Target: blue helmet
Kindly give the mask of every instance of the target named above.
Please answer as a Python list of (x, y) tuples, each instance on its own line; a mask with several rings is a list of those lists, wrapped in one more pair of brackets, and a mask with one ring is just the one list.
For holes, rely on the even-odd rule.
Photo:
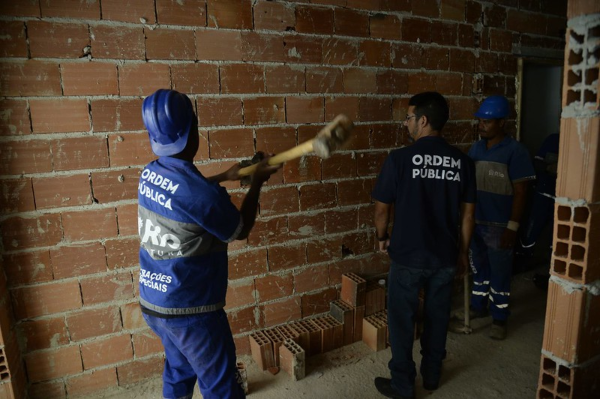
[(477, 111), (474, 115), (475, 117), (485, 119), (499, 119), (506, 118), (509, 113), (509, 105), (508, 100), (503, 96), (499, 95), (495, 95), (486, 98), (482, 103)]
[(142, 107), (142, 113), (143, 121), (148, 131), (151, 145), (153, 152), (159, 156), (168, 156), (178, 154), (185, 148), (191, 125), (194, 119), (194, 112), (192, 104), (189, 98), (185, 95), (174, 90), (160, 89), (144, 99)]

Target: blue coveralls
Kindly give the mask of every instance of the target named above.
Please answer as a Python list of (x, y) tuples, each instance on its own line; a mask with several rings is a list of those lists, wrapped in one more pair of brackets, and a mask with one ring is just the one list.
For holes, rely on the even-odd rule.
[(203, 398), (245, 398), (244, 393), (238, 380), (234, 342), (224, 309), (228, 275), (227, 258), (227, 242), (234, 240), (242, 229), (241, 216), (224, 188), (205, 179), (192, 163), (171, 157), (161, 157), (146, 166), (141, 175), (138, 190), (138, 225), (141, 242), (140, 253), (140, 303), (144, 318), (149, 326), (161, 339), (166, 355), (163, 377), (163, 397), (168, 398), (191, 398), (197, 379)]
[(474, 272), (473, 279), (474, 283), (471, 299), (471, 308), (476, 311), (484, 311), (488, 306), (494, 320), (505, 321), (509, 315), (510, 283), (512, 272), (513, 249), (500, 249), (500, 239), (510, 219), (514, 192), (513, 183), (536, 179), (529, 154), (524, 146), (512, 138), (507, 136), (499, 143), (488, 149), (486, 140), (480, 140), (471, 147), (468, 155), (475, 161), (477, 177), (476, 225), (471, 243), (471, 266)]
[(464, 153), (446, 143), (442, 137), (422, 137), (411, 146), (392, 151), (384, 163), (372, 195), (376, 201), (394, 205), (394, 222), (388, 250), (391, 260), (388, 284), (388, 325), (392, 356), (389, 365), (393, 387), (399, 394), (409, 397), (413, 397), (416, 369), (413, 357), (414, 331), (419, 303), (419, 290), (424, 287), (424, 330), (421, 336), (421, 350), (422, 358), (420, 369), (423, 380), (429, 385), (438, 385), (441, 374), (442, 362), (446, 354), (447, 329), (450, 316), (451, 295), (458, 257), (461, 202), (474, 203), (476, 194), (474, 164)]

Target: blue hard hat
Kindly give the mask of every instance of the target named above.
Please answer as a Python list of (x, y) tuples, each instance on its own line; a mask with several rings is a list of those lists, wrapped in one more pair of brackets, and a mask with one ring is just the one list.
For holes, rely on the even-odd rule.
[(144, 99), (142, 107), (142, 115), (144, 123), (148, 131), (151, 145), (153, 152), (159, 156), (168, 156), (178, 154), (185, 148), (191, 125), (194, 119), (194, 113), (192, 104), (189, 98), (185, 95), (174, 90), (160, 89)]
[(509, 113), (509, 105), (508, 100), (503, 96), (499, 95), (495, 95), (487, 98), (483, 101), (478, 110), (474, 115), (475, 117), (485, 119), (501, 119), (507, 117)]

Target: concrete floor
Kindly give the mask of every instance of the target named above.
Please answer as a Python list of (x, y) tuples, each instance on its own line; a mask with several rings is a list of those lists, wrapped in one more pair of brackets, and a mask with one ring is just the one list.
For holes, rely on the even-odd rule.
[[(513, 278), (512, 309), (508, 338), (504, 341), (494, 341), (487, 336), (491, 322), (490, 318), (474, 320), (473, 324), (474, 332), (470, 335), (460, 335), (449, 333), (447, 346), (448, 356), (444, 363), (444, 371), (440, 388), (434, 392), (425, 391), (421, 386), (421, 379), (417, 377), (416, 397), (469, 399), (492, 398), (534, 398), (537, 387), (544, 323), (546, 292), (535, 287), (532, 281), (533, 274), (547, 271), (547, 265), (540, 268), (519, 274)], [(258, 369), (250, 357), (241, 357), (248, 367), (249, 397), (258, 399), (303, 398), (376, 398), (381, 397), (373, 386), (373, 379), (378, 376), (390, 376), (386, 365), (391, 356), (390, 349), (374, 353), (362, 341), (322, 355), (312, 357), (307, 361), (306, 378), (295, 383), (283, 370), (274, 376)], [(90, 399), (146, 399), (161, 398), (161, 380), (155, 378), (140, 384), (95, 396)], [(420, 360), (419, 343), (415, 342), (414, 356), (418, 365)], [(194, 397), (201, 397), (199, 393)]]

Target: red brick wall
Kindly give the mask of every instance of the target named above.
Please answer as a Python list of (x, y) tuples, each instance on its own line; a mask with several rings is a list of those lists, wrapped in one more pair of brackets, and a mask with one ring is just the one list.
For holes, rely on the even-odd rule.
[[(438, 90), (447, 96), (452, 111), (445, 137), (465, 149), (475, 139), (471, 116), (484, 95), (503, 94), (514, 100), (519, 46), (563, 50), (567, 1), (506, 0), (503, 5), (467, 0), (310, 0), (294, 1), (206, 0), (91, 0), (83, 2), (60, 0), (18, 0), (0, 4), (0, 154), (2, 263), (7, 290), (1, 290), (0, 304), (8, 310), (1, 326), (2, 336), (18, 336), (13, 373), (3, 374), (0, 389), (21, 387), (13, 377), (25, 369), (31, 397), (65, 397), (132, 383), (161, 371), (161, 346), (143, 323), (137, 304), (136, 186), (140, 169), (153, 158), (140, 116), (141, 100), (158, 88), (173, 88), (189, 94), (198, 108), (201, 142), (196, 164), (203, 173), (215, 173), (259, 151), (278, 152), (310, 138), (338, 113), (344, 112), (357, 122), (354, 136), (347, 148), (325, 161), (311, 155), (286, 164), (264, 188), (257, 225), (248, 240), (232, 244), (227, 309), (240, 354), (249, 352), (247, 335), (255, 330), (327, 312), (330, 301), (337, 298), (342, 273), (376, 274), (387, 271), (387, 259), (374, 253), (370, 192), (379, 169), (389, 151), (407, 142), (401, 126), (409, 96), (424, 90)], [(238, 205), (245, 191), (237, 184), (226, 184)]]

